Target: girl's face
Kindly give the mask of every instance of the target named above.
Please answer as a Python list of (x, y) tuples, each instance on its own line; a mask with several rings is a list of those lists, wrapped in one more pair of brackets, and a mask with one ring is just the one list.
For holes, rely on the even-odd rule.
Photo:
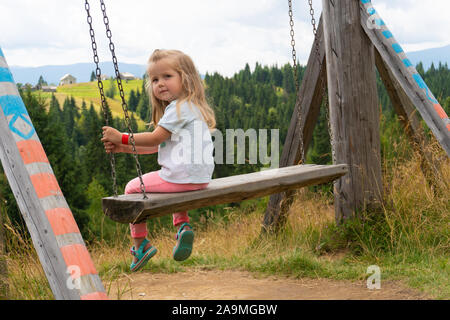
[(166, 58), (151, 64), (149, 68), (149, 78), (151, 82), (152, 90), (154, 96), (160, 100), (170, 102), (177, 99), (181, 96), (182, 92), (182, 86), (181, 77), (179, 73), (171, 67)]

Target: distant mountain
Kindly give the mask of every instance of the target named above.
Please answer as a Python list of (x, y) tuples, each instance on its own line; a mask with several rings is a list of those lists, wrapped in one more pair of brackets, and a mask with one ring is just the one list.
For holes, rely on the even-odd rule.
[[(89, 82), (91, 73), (95, 68), (95, 63), (77, 63), (77, 64), (53, 66), (29, 67), (11, 66), (10, 68), (16, 83), (28, 83), (35, 85), (38, 81), (41, 74), (48, 84), (59, 84), (59, 79), (68, 73), (77, 78), (77, 82)], [(438, 67), (439, 62), (450, 64), (450, 44), (448, 46), (412, 52), (407, 52), (408, 57), (415, 66), (418, 62), (422, 62), (426, 71), (430, 67), (432, 62)], [(128, 72), (133, 74), (138, 77), (142, 77), (146, 70), (146, 65), (119, 63), (119, 68), (120, 72)], [(99, 64), (103, 74), (110, 76), (115, 75), (112, 63), (105, 62)]]
[(450, 45), (438, 48), (434, 48), (420, 51), (412, 52), (407, 52), (407, 55), (411, 62), (415, 65), (420, 62), (422, 62), (425, 70), (426, 70), (430, 67), (432, 63), (437, 67), (440, 61), (443, 64), (447, 63), (450, 67)]
[[(58, 85), (60, 78), (66, 74), (70, 74), (77, 78), (77, 82), (89, 82), (91, 73), (95, 70), (95, 63), (76, 63), (78, 64), (31, 67), (10, 66), (10, 69), (13, 75), (15, 82), (24, 84), (29, 83), (33, 85), (37, 84), (40, 76), (42, 75), (44, 79), (49, 85), (52, 84)], [(120, 72), (126, 72), (131, 73), (137, 77), (142, 78), (142, 77), (146, 70), (146, 65), (119, 63), (119, 68)], [(101, 73), (107, 75), (108, 77), (115, 76), (113, 64), (105, 62), (100, 64)]]

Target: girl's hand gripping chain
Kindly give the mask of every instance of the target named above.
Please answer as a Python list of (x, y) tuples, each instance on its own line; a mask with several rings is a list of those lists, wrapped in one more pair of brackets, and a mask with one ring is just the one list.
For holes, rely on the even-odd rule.
[(110, 142), (116, 145), (118, 145), (122, 144), (122, 133), (120, 132), (116, 129), (111, 127), (105, 126), (102, 128), (103, 132), (103, 137), (101, 140), (103, 143), (108, 142)]
[(121, 133), (117, 130), (111, 127), (105, 126), (101, 129), (103, 129), (103, 136), (101, 140), (104, 144), (104, 146), (106, 153), (117, 153), (124, 152), (124, 149), (122, 144), (123, 142), (123, 134)]
[(125, 151), (121, 145), (116, 145), (111, 142), (106, 141), (105, 143), (104, 141), (104, 146), (106, 153), (120, 153)]

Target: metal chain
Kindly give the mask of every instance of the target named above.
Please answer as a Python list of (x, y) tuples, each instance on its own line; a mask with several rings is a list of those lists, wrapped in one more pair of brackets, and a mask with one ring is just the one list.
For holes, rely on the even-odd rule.
[(145, 191), (145, 186), (142, 177), (142, 173), (141, 166), (139, 162), (135, 144), (134, 135), (131, 125), (130, 118), (128, 114), (128, 109), (121, 80), (117, 59), (115, 53), (115, 47), (112, 41), (112, 33), (109, 26), (109, 19), (106, 13), (106, 7), (103, 0), (100, 0), (101, 9), (103, 14), (103, 21), (105, 25), (106, 31), (106, 35), (109, 40), (109, 48), (112, 55), (112, 59), (115, 71), (116, 79), (119, 90), (119, 92), (122, 102), (122, 107), (124, 114), (125, 122), (127, 126), (128, 130), (130, 134), (130, 139), (135, 160), (137, 173), (140, 180), (140, 189), (143, 195), (143, 199), (147, 199)]
[[(335, 164), (336, 160), (335, 153), (334, 138), (329, 117), (330, 112), (330, 108), (328, 98), (327, 86), (326, 83), (323, 87), (323, 96), (325, 108), (328, 127), (328, 132), (330, 137), (330, 141), (332, 154), (332, 163)], [(322, 68), (322, 62), (320, 58), (320, 46), (317, 35), (316, 21), (314, 15), (314, 10), (312, 0), (307, 0), (310, 7), (311, 22), (313, 29), (314, 39), (316, 52), (316, 56), (321, 70)]]
[[(295, 46), (294, 30), (294, 26), (292, 6), (292, 0), (288, 0), (289, 9), (290, 27), (290, 31), (292, 51), (293, 66), (294, 74), (294, 81), (296, 90), (295, 97), (296, 97), (295, 102), (295, 106), (297, 106), (299, 91), (299, 84), (297, 68), (297, 62)], [(300, 160), (298, 164), (305, 164), (305, 155), (303, 139), (303, 125), (301, 117), (301, 110), (298, 110), (297, 126), (301, 128), (300, 133), (300, 152), (301, 156)]]
[(297, 71), (297, 62), (295, 45), (294, 30), (293, 12), (292, 9), (292, 0), (288, 0), (289, 9), (290, 25), (290, 31), (291, 41), (292, 51), (293, 65), (295, 80), (296, 91), (298, 94), (299, 88), (298, 76)]
[[(95, 34), (92, 25), (92, 18), (90, 14), (90, 6), (87, 0), (85, 2), (85, 9), (87, 13), (87, 21), (89, 25), (91, 41), (94, 59), (96, 66), (96, 71), (95, 71), (97, 79), (97, 83), (99, 90), (101, 98), (101, 105), (103, 113), (104, 120), (106, 125), (109, 126), (109, 121), (107, 109), (107, 104), (106, 99), (104, 93), (103, 84), (101, 78), (101, 71), (99, 65), (99, 59), (97, 51), (97, 45), (95, 39)], [(117, 189), (116, 177), (115, 164), (115, 157), (113, 153), (109, 154), (111, 169), (111, 174), (113, 182), (113, 189), (114, 195), (116, 198), (118, 194)]]
[(312, 0), (308, 0), (308, 3), (310, 7), (310, 9), (311, 23), (313, 28), (314, 40), (316, 52), (316, 56), (318, 60), (320, 67), (322, 64), (322, 62), (320, 58), (320, 45), (318, 41), (317, 40), (317, 32), (315, 16), (315, 12), (313, 7)]

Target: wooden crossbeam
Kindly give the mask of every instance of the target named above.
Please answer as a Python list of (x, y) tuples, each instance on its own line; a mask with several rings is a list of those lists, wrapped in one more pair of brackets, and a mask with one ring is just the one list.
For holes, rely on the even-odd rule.
[(104, 213), (114, 221), (124, 223), (138, 223), (147, 219), (187, 210), (223, 203), (238, 202), (271, 194), (316, 184), (326, 183), (347, 174), (347, 164), (340, 165), (300, 165), (274, 169), (222, 178), (213, 179), (206, 189), (193, 191), (174, 193), (150, 193), (147, 199), (143, 199), (142, 194), (134, 194), (103, 198), (102, 204)]

